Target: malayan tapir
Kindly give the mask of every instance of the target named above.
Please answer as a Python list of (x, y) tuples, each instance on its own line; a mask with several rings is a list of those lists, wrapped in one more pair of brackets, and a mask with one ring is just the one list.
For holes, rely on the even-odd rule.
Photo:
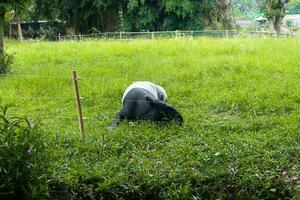
[(183, 123), (183, 118), (181, 114), (175, 109), (170, 105), (166, 103), (167, 99), (167, 95), (165, 91), (162, 87), (151, 82), (145, 81), (138, 81), (130, 85), (125, 91), (123, 95), (122, 102), (122, 106), (121, 110), (117, 114), (115, 119), (109, 128), (116, 128), (124, 119), (131, 120), (146, 120), (159, 121), (175, 121), (182, 125)]

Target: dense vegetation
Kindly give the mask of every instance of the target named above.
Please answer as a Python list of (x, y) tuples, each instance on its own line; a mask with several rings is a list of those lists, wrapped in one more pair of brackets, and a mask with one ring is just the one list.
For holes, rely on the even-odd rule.
[[(251, 14), (256, 14), (260, 13), (263, 14), (264, 9), (268, 1), (262, 0), (264, 1), (250, 0), (231, 0), (231, 2), (234, 8), (238, 15), (242, 14), (240, 15), (248, 16), (251, 18), (252, 18)], [(284, 1), (288, 3), (286, 8), (289, 15), (290, 14), (300, 14), (300, 1), (298, 0), (291, 0), (287, 1)], [(280, 1), (271, 1), (274, 3)]]
[(281, 17), (284, 16), (286, 10), (290, 10), (294, 13), (296, 12), (299, 4), (299, 0), (287, 0), (283, 1), (279, 0), (274, 1), (268, 0), (230, 0), (186, 0), (182, 1), (174, 0), (156, 0), (152, 1), (136, 0), (120, 0), (116, 1), (106, 0), (94, 0), (90, 1), (78, 0), (59, 1), (35, 0), (33, 3), (33, 8), (28, 17), (34, 19), (46, 19), (51, 20), (56, 19), (60, 19), (67, 22), (70, 28), (76, 33), (87, 33), (95, 29), (103, 32), (120, 30), (125, 31), (147, 31), (170, 30), (200, 30), (205, 28), (222, 29), (229, 29), (233, 27), (233, 19), (235, 16), (235, 10), (239, 10), (243, 15), (248, 16), (252, 12), (261, 13), (268, 18), (271, 23), (276, 29), (281, 22)]
[(275, 31), (280, 34), (281, 29), (282, 21), (286, 13), (292, 14), (296, 14), (300, 13), (300, 1), (298, 0), (275, 0), (277, 1), (269, 0), (259, 0), (261, 1), (253, 0), (232, 0), (234, 7), (238, 12), (239, 13), (244, 15), (251, 19), (253, 19), (257, 17), (265, 17), (268, 21), (269, 29), (271, 32)]
[(229, 26), (228, 16), (229, 2), (224, 0), (205, 0), (201, 1), (189, 0), (182, 1), (174, 0), (156, 0), (152, 1), (136, 0), (129, 1), (125, 0), (111, 1), (113, 0), (95, 0), (89, 1), (81, 0), (55, 1), (35, 0), (35, 9), (31, 16), (36, 18), (61, 19), (66, 20), (76, 33), (87, 33), (93, 27), (102, 32), (119, 30), (130, 31), (143, 31), (148, 30), (152, 31), (163, 30), (174, 30), (178, 29), (183, 30), (189, 29), (198, 30), (206, 26), (214, 25), (220, 23), (225, 26)]
[[(0, 35), (2, 25), (4, 20), (9, 24), (7, 27), (7, 35), (11, 36), (16, 27), (12, 28), (11, 23), (17, 22), (17, 31), (19, 39), (22, 40), (21, 21), (36, 21), (40, 20), (57, 21), (63, 22), (64, 26), (68, 28), (68, 33), (80, 33), (82, 34), (99, 32), (124, 31), (150, 31), (173, 30), (198, 30), (210, 28), (215, 29), (230, 29), (234, 27), (233, 18), (240, 14), (252, 18), (256, 17), (260, 14), (268, 18), (271, 31), (275, 29), (278, 33), (281, 22), (286, 10), (290, 13), (299, 13), (300, 4), (299, 0), (287, 0), (283, 1), (279, 0), (274, 1), (268, 0), (259, 1), (253, 0), (200, 0), (202, 1), (188, 0), (181, 1), (175, 0), (156, 0), (152, 1), (136, 0), (120, 0), (116, 1), (108, 0), (92, 0), (88, 1), (82, 0), (65, 0), (61, 1), (57, 0), (52, 1), (44, 0), (4, 0), (0, 5)], [(50, 26), (46, 28), (52, 31)], [(61, 29), (60, 33), (65, 33)], [(1, 42), (0, 44), (0, 53), (1, 51)]]
[(48, 197), (48, 186), (47, 182), (49, 182), (47, 174), (47, 167), (50, 162), (50, 157), (47, 156), (47, 147), (48, 141), (45, 133), (37, 128), (37, 124), (33, 124), (26, 119), (8, 115), (9, 106), (0, 107), (0, 182), (0, 199), (44, 199)]
[[(83, 34), (103, 32), (124, 31), (157, 31), (180, 30), (231, 29), (235, 27), (233, 18), (241, 14), (246, 16), (252, 19), (258, 16), (263, 16), (267, 18), (269, 22), (269, 28), (271, 32), (276, 31), (279, 35), (283, 18), (288, 10), (292, 13), (297, 13), (299, 10), (299, 0), (263, 0), (259, 1), (255, 0), (199, 0), (154, 0), (150, 1), (140, 0), (80, 0), (55, 0), (51, 1), (45, 0), (3, 0), (0, 4), (0, 54), (4, 51), (3, 39), (4, 27), (4, 22), (7, 22), (6, 31), (7, 36), (11, 37), (17, 33), (19, 40), (23, 41), (23, 33), (21, 24), (21, 20), (28, 21), (48, 20), (49, 24), (45, 25), (38, 24), (38, 28), (34, 30), (31, 26), (27, 28), (25, 33), (27, 37), (33, 38), (54, 39), (60, 34)], [(53, 27), (51, 22), (56, 22), (61, 24), (59, 26)], [(13, 21), (18, 26), (12, 27)], [(3, 55), (0, 55), (0, 60), (2, 59)]]
[[(41, 42), (9, 43), (9, 51), (15, 53), (15, 64), (10, 75), (0, 78), (0, 104), (14, 104), (6, 116), (28, 116), (30, 124), (41, 118), (42, 121), (36, 130), (47, 140), (45, 148), (48, 158), (42, 161), (37, 158), (32, 160), (34, 164), (31, 172), (41, 177), (40, 166), (45, 166), (42, 175), (48, 179), (48, 194), (42, 187), (31, 187), (36, 189), (34, 194), (48, 195), (58, 198), (68, 199), (71, 194), (74, 199), (122, 199), (126, 198), (153, 199), (294, 199), (300, 198), (300, 151), (299, 116), (300, 102), (299, 79), (300, 73), (299, 48), (300, 38), (280, 39), (265, 38), (257, 39), (204, 39), (180, 39), (164, 40), (64, 42), (58, 43)], [(150, 80), (163, 86), (168, 93), (169, 103), (175, 106), (184, 116), (185, 122), (183, 128), (173, 124), (160, 124), (141, 122), (135, 124), (123, 123), (117, 130), (109, 131), (107, 127), (120, 107), (120, 99), (125, 88), (134, 80)], [(86, 137), (83, 141), (79, 135), (70, 74), (71, 69), (76, 69), (81, 78), (79, 87), (83, 97), (83, 112), (86, 117)], [(7, 154), (0, 154), (2, 163), (18, 154), (27, 156), (28, 144), (25, 148), (18, 148)], [(34, 179), (28, 183), (39, 185), (38, 179)], [(1, 139), (9, 132), (1, 131)], [(17, 76), (17, 74), (28, 74), (28, 76)], [(49, 159), (51, 163), (43, 163)], [(45, 138), (44, 132), (49, 133)]]

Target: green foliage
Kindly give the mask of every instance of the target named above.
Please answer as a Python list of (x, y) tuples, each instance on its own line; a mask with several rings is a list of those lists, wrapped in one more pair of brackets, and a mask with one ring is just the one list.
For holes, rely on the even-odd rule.
[(0, 54), (0, 75), (4, 75), (10, 72), (12, 63), (13, 61), (13, 56), (5, 53), (4, 54)]
[[(27, 11), (28, 11), (28, 7), (31, 0), (1, 0), (0, 5), (0, 54), (4, 54), (4, 58), (0, 58), (0, 64), (3, 64), (5, 59), (4, 48), (4, 39), (3, 35), (4, 29), (3, 31), (4, 24), (4, 20), (6, 16), (7, 18), (7, 13), (9, 13), (13, 10), (15, 14), (19, 17)], [(1, 70), (1, 66), (0, 65), (0, 70)]]
[[(14, 72), (18, 74), (34, 74), (41, 77), (6, 77), (0, 80), (0, 98), (3, 103), (13, 102), (15, 106), (10, 112), (37, 118), (44, 118), (39, 127), (50, 134), (46, 137), (50, 142), (51, 162), (49, 166), (51, 188), (58, 195), (66, 197), (73, 195), (73, 199), (133, 199), (290, 199), (299, 197), (300, 157), (299, 141), (300, 101), (299, 75), (300, 71), (299, 49), (300, 39), (296, 38), (283, 38), (191, 39), (69, 42), (54, 43), (48, 42), (26, 42), (22, 44), (13, 41), (9, 43), (9, 51), (16, 52)], [(111, 132), (107, 129), (121, 105), (120, 100), (125, 88), (134, 80), (149, 80), (161, 85), (166, 89), (171, 104), (182, 113), (185, 120), (184, 126), (180, 127), (175, 124), (162, 125), (148, 122), (139, 122), (131, 125), (125, 122), (117, 129)], [(76, 117), (76, 106), (73, 95), (70, 73), (75, 68), (82, 79), (79, 82), (80, 92), (83, 97), (82, 104), (85, 120), (86, 136), (85, 140), (80, 139)]]
[(15, 12), (16, 16), (20, 17), (25, 15), (28, 14), (29, 10), (30, 2), (31, 4), (32, 0), (14, 0), (10, 1), (12, 2), (12, 8)]
[(98, 28), (93, 27), (89, 30), (89, 34), (96, 34), (100, 32), (96, 29)]
[(267, 18), (280, 16), (283, 15), (284, 17), (285, 12), (282, 12), (283, 7), (285, 9), (286, 6), (290, 0), (282, 0), (284, 1), (278, 0), (274, 1), (268, 0), (264, 0), (262, 1), (255, 1), (256, 6), (260, 9), (260, 11), (264, 13), (264, 14)]
[(161, 3), (158, 1), (152, 1), (135, 0), (133, 1), (129, 1), (128, 4), (128, 9), (124, 10), (124, 30), (131, 31), (138, 31), (157, 30), (161, 29), (162, 23), (160, 19), (161, 11), (162, 13)]
[(300, 1), (298, 0), (291, 0), (288, 5), (288, 14), (300, 14)]
[(121, 7), (120, 1), (104, 0), (93, 0), (89, 1), (83, 0), (55, 0), (50, 2), (46, 0), (36, 0), (33, 11), (30, 16), (35, 20), (40, 19), (44, 19), (55, 20), (59, 19), (67, 22), (67, 25), (73, 29), (72, 32), (79, 33), (87, 33), (93, 27), (94, 27), (103, 32), (108, 31), (112, 31), (118, 29), (119, 25), (119, 7)]
[(9, 117), (8, 106), (0, 107), (0, 199), (39, 199), (48, 197), (47, 174), (47, 167), (50, 161), (48, 156), (46, 156), (47, 143), (45, 135), (34, 125), (34, 126), (25, 118)]
[(6, 13), (11, 11), (13, 10), (15, 12), (16, 16), (20, 17), (24, 15), (29, 11), (29, 7), (31, 2), (31, 0), (2, 0), (0, 4), (0, 14), (2, 14), (6, 15)]
[[(258, 10), (259, 10), (259, 13), (263, 13), (263, 16), (267, 18), (269, 22), (269, 28), (272, 33), (275, 30), (277, 34), (280, 34), (281, 29), (282, 21), (286, 13), (286, 10), (290, 1), (291, 0), (263, 0), (259, 1), (255, 0), (244, 0), (249, 3), (247, 4), (249, 5), (253, 5), (250, 7), (256, 8), (251, 11), (252, 12), (246, 11), (250, 13), (247, 16), (252, 19), (261, 15), (262, 14), (253, 14), (253, 11), (258, 12), (253, 10)], [(236, 2), (235, 3), (236, 5), (240, 5)], [(240, 8), (243, 6), (236, 6)]]
[[(45, 39), (52, 41), (58, 40), (57, 39), (59, 31), (59, 29), (55, 27), (47, 26), (45, 27), (40, 27), (39, 31), (36, 33), (36, 37), (38, 38)], [(25, 34), (25, 36), (28, 36), (29, 38), (33, 38), (29, 36), (31, 35), (26, 35), (29, 33)]]
[(221, 23), (225, 29), (224, 24), (230, 24), (228, 15), (229, 3), (222, 7), (220, 2), (225, 2), (227, 1), (209, 0), (200, 1), (196, 0), (186, 0), (182, 1), (176, 0), (155, 0), (151, 1), (139, 0), (124, 1), (124, 0), (113, 1), (109, 0), (95, 0), (89, 1), (79, 0), (74, 0), (52, 1), (50, 7), (49, 1), (43, 0), (36, 0), (34, 12), (32, 14), (36, 20), (40, 16), (54, 19), (58, 18), (67, 22), (74, 32), (79, 33), (87, 33), (93, 27), (102, 32), (116, 31), (148, 31), (171, 30), (202, 30), (206, 26)]
[(9, 22), (10, 24), (12, 22), (15, 14), (13, 10), (12, 10), (8, 12), (6, 12), (5, 17), (5, 21)]
[[(214, 22), (210, 19), (215, 17), (216, 12), (212, 11), (217, 8), (217, 4), (214, 2), (206, 3), (206, 1), (201, 2), (197, 1), (188, 0), (184, 1), (170, 0), (158, 1), (144, 1), (136, 0), (128, 2), (128, 9), (124, 11), (124, 30), (132, 30), (136, 31), (143, 30), (155, 31), (160, 30), (200, 30), (204, 29), (205, 25)], [(205, 11), (210, 9), (209, 13)]]
[(49, 20), (55, 20), (59, 18), (59, 8), (56, 2), (56, 1), (38, 0), (34, 0), (33, 7), (33, 8), (31, 11), (29, 16), (30, 20), (35, 20), (35, 21), (48, 19)]
[(237, 12), (237, 13), (247, 17), (248, 18), (252, 20), (258, 17), (263, 16), (262, 11), (261, 12), (259, 5), (255, 2), (257, 1), (251, 0), (232, 0), (232, 3), (234, 8)]
[(11, 9), (12, 7), (12, 5), (8, 2), (10, 1), (5, 0), (7, 1), (4, 1), (0, 2), (0, 14), (4, 16), (6, 14), (7, 10)]
[[(279, 13), (280, 13), (279, 4), (280, 1), (273, 1), (274, 3), (270, 12), (267, 8), (268, 7), (268, 3), (271, 1), (266, 0), (262, 1), (250, 0), (233, 0), (232, 3), (237, 11), (251, 19), (261, 16), (261, 13), (265, 12), (264, 13), (266, 17), (274, 16)], [(288, 0), (287, 8), (288, 14), (296, 14), (300, 13), (300, 1), (298, 0), (290, 0), (289, 2)]]

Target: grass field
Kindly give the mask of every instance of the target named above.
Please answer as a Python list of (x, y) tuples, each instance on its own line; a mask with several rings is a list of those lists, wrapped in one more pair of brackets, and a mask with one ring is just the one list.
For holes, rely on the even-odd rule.
[[(22, 44), (12, 41), (8, 41), (8, 51), (15, 55), (14, 64), (11, 75), (0, 78), (0, 104), (14, 103), (9, 113), (19, 116), (27, 115), (30, 120), (42, 119), (42, 127), (49, 132), (49, 140), (53, 141), (51, 149), (52, 159), (48, 170), (55, 181), (68, 185), (78, 197), (90, 199), (102, 197), (116, 199), (128, 198), (201, 199), (300, 199), (300, 38), (276, 39), (269, 38), (251, 39), (202, 39), (141, 40), (133, 41), (100, 41), (52, 43), (48, 42), (26, 42)], [(183, 114), (185, 124), (181, 127), (174, 124), (164, 125), (146, 122), (141, 122), (134, 125), (123, 123), (118, 129), (111, 131), (107, 129), (120, 107), (120, 103), (123, 92), (129, 84), (137, 80), (147, 80), (152, 81), (164, 87), (169, 97), (168, 102)], [(81, 141), (76, 118), (76, 110), (71, 79), (71, 72), (74, 68), (81, 78), (79, 82), (80, 91), (83, 98), (83, 112), (86, 117), (86, 139)], [(29, 76), (16, 76), (25, 74)]]

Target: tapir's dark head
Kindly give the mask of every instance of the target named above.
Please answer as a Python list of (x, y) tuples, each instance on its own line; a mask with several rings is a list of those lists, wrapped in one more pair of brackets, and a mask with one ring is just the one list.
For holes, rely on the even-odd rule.
[(171, 121), (174, 120), (180, 124), (181, 126), (183, 123), (183, 118), (182, 116), (176, 109), (169, 105), (165, 103), (162, 104), (166, 104), (162, 107), (164, 107), (163, 112), (163, 114), (167, 121)]
[(176, 109), (164, 102), (159, 100), (155, 100), (146, 96), (147, 101), (153, 106), (154, 115), (156, 115), (156, 117), (154, 117), (160, 121), (173, 121), (173, 120), (177, 122), (181, 125), (182, 125), (184, 121), (182, 116)]

